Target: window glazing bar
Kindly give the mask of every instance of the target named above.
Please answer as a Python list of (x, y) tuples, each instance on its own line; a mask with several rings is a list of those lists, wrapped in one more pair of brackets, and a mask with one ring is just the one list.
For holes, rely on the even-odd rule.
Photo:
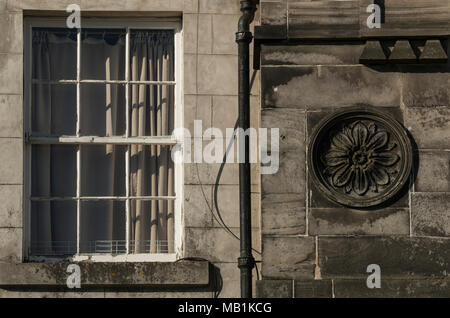
[(139, 81), (117, 80), (87, 80), (89, 79), (81, 80), (51, 80), (37, 79), (33, 79), (32, 82), (34, 84), (77, 84), (81, 83), (104, 84), (119, 84), (124, 85), (128, 84), (135, 85), (158, 85), (175, 86), (177, 82), (173, 81)]
[[(81, 217), (81, 203), (80, 199), (81, 193), (81, 145), (78, 145), (77, 150), (77, 162), (76, 160), (77, 169), (76, 192), (77, 200), (77, 255), (81, 254), (80, 253), (81, 229), (80, 231)], [(80, 135), (80, 127), (81, 105), (81, 86), (80, 82), (81, 76), (81, 39), (81, 30), (78, 30), (77, 37), (77, 93), (76, 108), (77, 112), (76, 121), (76, 134), (78, 138)]]
[(31, 197), (30, 200), (35, 202), (50, 201), (73, 201), (77, 200), (82, 201), (124, 201), (128, 200), (145, 201), (173, 201), (177, 199), (176, 196), (117, 196), (97, 196), (99, 197), (93, 196), (77, 196), (73, 197)]
[(159, 136), (137, 137), (126, 137), (116, 136), (108, 137), (86, 136), (79, 137), (75, 136), (28, 136), (25, 141), (32, 144), (71, 144), (76, 145), (97, 144), (128, 145), (151, 145), (172, 146), (177, 144), (178, 142), (175, 137), (169, 136)]

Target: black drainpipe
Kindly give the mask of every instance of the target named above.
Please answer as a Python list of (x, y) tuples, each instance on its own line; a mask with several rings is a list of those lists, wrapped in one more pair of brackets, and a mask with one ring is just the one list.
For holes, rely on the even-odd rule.
[[(238, 259), (238, 266), (240, 270), (241, 298), (252, 298), (252, 271), (255, 265), (255, 261), (252, 255), (251, 228), (251, 186), (249, 146), (250, 139), (248, 135), (245, 138), (245, 162), (239, 164), (240, 215), (240, 256)], [(242, 15), (238, 24), (238, 31), (236, 34), (236, 41), (238, 45), (239, 85), (239, 114), (238, 127), (246, 131), (250, 126), (250, 71), (249, 67), (250, 63), (249, 46), (253, 37), (250, 31), (250, 25), (254, 18), (257, 0), (241, 0), (241, 9)]]

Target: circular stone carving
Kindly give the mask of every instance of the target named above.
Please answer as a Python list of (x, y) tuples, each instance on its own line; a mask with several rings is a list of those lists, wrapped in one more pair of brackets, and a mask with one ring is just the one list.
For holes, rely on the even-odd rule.
[(331, 200), (346, 206), (359, 208), (376, 206), (386, 202), (398, 193), (405, 185), (409, 178), (412, 166), (412, 153), (410, 141), (402, 126), (397, 122), (391, 116), (370, 108), (352, 108), (337, 113), (321, 121), (312, 135), (309, 148), (308, 164), (312, 180), (318, 190)]

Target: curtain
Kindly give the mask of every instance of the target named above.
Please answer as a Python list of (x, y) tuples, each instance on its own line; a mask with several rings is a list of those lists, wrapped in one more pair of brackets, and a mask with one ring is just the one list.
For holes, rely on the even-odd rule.
[[(52, 201), (32, 202), (31, 225), (31, 252), (38, 252), (45, 255), (54, 254), (56, 250), (62, 250), (67, 253), (72, 253), (76, 251), (76, 229), (73, 225), (73, 221), (76, 221), (76, 205), (67, 203)], [(33, 84), (32, 89), (32, 95), (33, 105), (31, 114), (32, 128), (33, 132), (40, 135), (71, 134), (75, 133), (75, 115), (76, 103), (64, 101), (69, 100), (76, 100), (76, 87), (71, 85), (59, 85)], [(46, 145), (32, 147), (32, 178), (31, 183), (32, 196), (46, 197), (75, 196), (75, 182), (67, 182), (68, 179), (76, 180), (76, 175), (70, 167), (74, 167), (74, 151), (68, 146), (55, 147)], [(75, 79), (76, 68), (71, 61), (76, 57), (76, 43), (71, 35), (61, 37), (55, 34), (36, 30), (33, 35), (33, 64), (32, 75), (34, 79)]]
[[(125, 249), (126, 218), (124, 200), (81, 201), (80, 228), (80, 247), (82, 253), (123, 253)], [(125, 86), (116, 84), (81, 84), (81, 102), (80, 135), (113, 136), (125, 135)], [(130, 229), (131, 253), (173, 253), (174, 229), (174, 201), (155, 201), (131, 200)], [(97, 145), (81, 147), (81, 196), (126, 196), (125, 164), (126, 146)], [(36, 247), (35, 254), (50, 254), (73, 253), (76, 246), (76, 202), (47, 202), (32, 203), (32, 246)], [(32, 146), (32, 196), (53, 197), (76, 196), (76, 147), (56, 145), (52, 146)], [(166, 85), (131, 85), (130, 92), (131, 103), (130, 124), (130, 136), (166, 136), (172, 133), (174, 122), (174, 88)], [(133, 32), (131, 37), (130, 68), (132, 81), (174, 81), (174, 58), (173, 31), (140, 31)], [(76, 120), (76, 89), (70, 85), (38, 85), (33, 88), (33, 109), (32, 113), (33, 133), (43, 135), (74, 135)], [(136, 146), (131, 146), (130, 189), (132, 196), (174, 196), (174, 168), (168, 146)], [(125, 76), (125, 32), (95, 30), (91, 32), (83, 32), (81, 79), (123, 80)], [(76, 38), (71, 34), (62, 36), (46, 30), (33, 32), (33, 79), (76, 79)]]
[[(131, 136), (167, 136), (172, 133), (174, 122), (174, 91), (172, 86), (162, 85), (132, 85), (131, 130)], [(136, 32), (132, 34), (131, 71), (131, 81), (174, 81), (174, 55), (173, 32), (167, 31), (152, 31), (150, 32)], [(160, 146), (139, 146), (131, 146), (132, 161), (131, 166), (131, 187), (133, 196), (174, 196), (174, 170), (169, 148)], [(174, 230), (174, 201), (144, 201), (138, 200), (132, 202), (132, 216), (133, 222), (132, 237), (135, 242), (135, 254), (147, 250), (143, 242), (150, 242), (150, 252), (173, 252)]]

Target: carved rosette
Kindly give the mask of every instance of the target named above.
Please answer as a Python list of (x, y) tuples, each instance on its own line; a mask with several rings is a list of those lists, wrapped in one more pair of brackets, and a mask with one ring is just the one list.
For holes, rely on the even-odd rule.
[(412, 165), (412, 153), (410, 141), (402, 126), (388, 115), (370, 108), (353, 108), (337, 113), (321, 122), (312, 136), (309, 150), (309, 167), (312, 180), (318, 190), (333, 201), (351, 207), (369, 207), (382, 204), (394, 197), (405, 185), (408, 181)]

